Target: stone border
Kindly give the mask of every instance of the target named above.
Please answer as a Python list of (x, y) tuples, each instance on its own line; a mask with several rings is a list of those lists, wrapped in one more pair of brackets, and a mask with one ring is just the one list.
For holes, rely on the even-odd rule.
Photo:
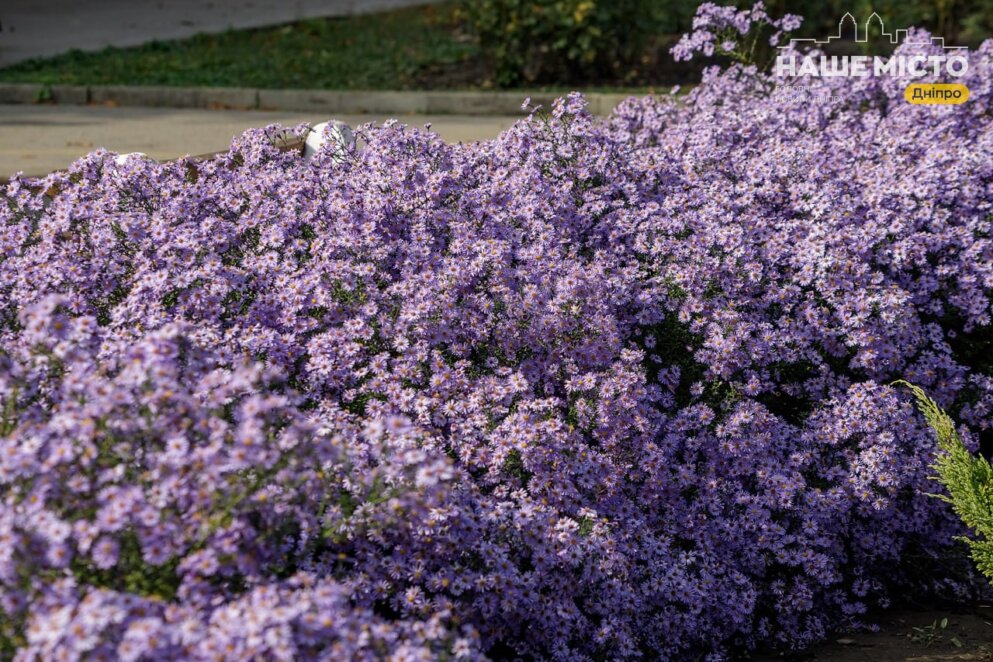
[[(504, 115), (521, 114), (521, 102), (530, 95), (534, 104), (548, 105), (562, 93), (443, 91), (359, 91), (315, 90), (275, 90), (271, 89), (133, 86), (84, 86), (0, 83), (0, 104), (26, 104), (49, 103), (73, 105), (95, 104), (99, 105), (215, 109), (268, 110), (303, 112), (320, 112), (328, 115), (369, 114)], [(598, 115), (606, 115), (629, 94), (586, 94), (591, 112)]]

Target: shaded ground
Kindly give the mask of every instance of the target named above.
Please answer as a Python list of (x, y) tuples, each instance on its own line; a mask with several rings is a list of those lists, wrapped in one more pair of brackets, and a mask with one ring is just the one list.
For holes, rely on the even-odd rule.
[[(876, 620), (880, 627), (880, 632), (837, 635), (830, 641), (803, 654), (774, 656), (770, 655), (753, 656), (753, 662), (968, 662), (993, 661), (993, 607), (980, 607), (960, 614), (947, 611), (898, 611), (881, 615)], [(941, 627), (942, 619), (947, 619), (946, 627)]]

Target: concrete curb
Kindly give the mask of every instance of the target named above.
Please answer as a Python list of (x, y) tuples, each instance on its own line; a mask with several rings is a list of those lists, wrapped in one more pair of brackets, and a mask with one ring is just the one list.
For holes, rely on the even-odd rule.
[[(302, 112), (321, 112), (329, 115), (342, 114), (434, 114), (470, 115), (479, 116), (520, 114), (522, 100), (530, 95), (533, 104), (548, 107), (555, 98), (563, 95), (554, 93), (445, 91), (347, 91), (325, 90), (274, 90), (270, 89), (130, 86), (82, 86), (0, 83), (0, 104), (17, 104), (54, 103), (72, 105), (94, 104), (124, 106), (218, 109), (248, 109)], [(605, 116), (621, 101), (631, 95), (594, 93), (586, 95), (592, 113)]]

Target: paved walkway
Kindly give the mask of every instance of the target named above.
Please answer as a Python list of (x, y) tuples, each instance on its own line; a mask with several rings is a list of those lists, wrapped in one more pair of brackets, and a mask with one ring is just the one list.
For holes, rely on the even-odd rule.
[(0, 67), (33, 57), (57, 55), (71, 49), (98, 50), (108, 46), (135, 46), (154, 40), (180, 39), (199, 33), (222, 32), (230, 28), (240, 29), (285, 23), (306, 18), (340, 16), (434, 2), (438, 0), (0, 0)]
[[(275, 123), (291, 126), (304, 122), (315, 124), (330, 118), (324, 116), (304, 113), (143, 108), (116, 108), (93, 106), (0, 105), (0, 179), (22, 170), (27, 175), (41, 175), (65, 167), (77, 158), (99, 147), (123, 153), (139, 151), (159, 160), (224, 150), (229, 146), (231, 137), (251, 127), (260, 127)], [(451, 115), (432, 116), (399, 116), (400, 121), (413, 126), (422, 126), (427, 122), (446, 140), (451, 142), (480, 140), (494, 137), (514, 123), (516, 117), (475, 117)], [(381, 121), (387, 117), (347, 115), (336, 117), (354, 127), (366, 122)]]

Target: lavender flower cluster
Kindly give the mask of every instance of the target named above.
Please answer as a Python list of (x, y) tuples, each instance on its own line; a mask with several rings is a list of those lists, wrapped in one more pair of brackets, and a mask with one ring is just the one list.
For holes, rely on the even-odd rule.
[(969, 425), (962, 433), (974, 447), (993, 423), (993, 366), (989, 357), (993, 279), (993, 40), (970, 55), (968, 104), (932, 108), (907, 104), (896, 80), (823, 80), (823, 103), (777, 103), (774, 80), (745, 65), (711, 71), (686, 101), (631, 99), (602, 121), (574, 94), (489, 141), (461, 146), (395, 123), (363, 128), (361, 150), (327, 146), (309, 162), (274, 148), (268, 130), (249, 131), (216, 161), (160, 163), (96, 152), (43, 181), (52, 199), (16, 177), (0, 198), (0, 652), (21, 659), (473, 659), (521, 656), (556, 660), (721, 658), (741, 649), (806, 646), (836, 627), (863, 625), (866, 611), (908, 591), (938, 590), (961, 598), (976, 588), (953, 568), (955, 524), (943, 503), (924, 495), (934, 441), (907, 397), (887, 384), (900, 377), (920, 385)]
[[(800, 27), (803, 18), (789, 13), (778, 19), (771, 18), (762, 2), (758, 1), (749, 9), (738, 9), (734, 6), (721, 6), (707, 1), (699, 6), (692, 22), (693, 31), (684, 35), (670, 51), (676, 61), (688, 61), (697, 53), (707, 57), (715, 55), (727, 55), (739, 60), (746, 60), (754, 51), (760, 30), (767, 29), (772, 31), (766, 39), (770, 46), (777, 46), (786, 34)], [(746, 39), (750, 34), (751, 40)]]

